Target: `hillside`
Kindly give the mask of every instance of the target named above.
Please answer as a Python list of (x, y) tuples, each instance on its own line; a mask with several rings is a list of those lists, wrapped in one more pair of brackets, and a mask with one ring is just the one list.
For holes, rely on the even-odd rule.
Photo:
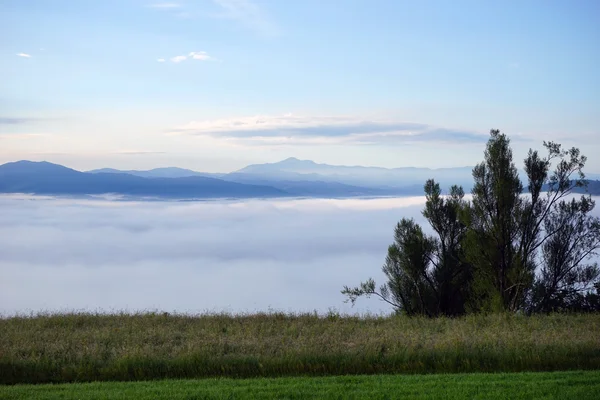
[(288, 196), (289, 194), (281, 190), (268, 186), (252, 185), (225, 181), (218, 179), (200, 176), (176, 178), (155, 178), (151, 179), (120, 173), (103, 173), (91, 174), (81, 172), (55, 164), (44, 162), (21, 161), (0, 165), (0, 193), (25, 193), (55, 195), (86, 195), (112, 193), (125, 195), (178, 198), (210, 198), (233, 197), (239, 198), (258, 197), (275, 197)]
[[(76, 195), (89, 195), (111, 193), (134, 196), (181, 198), (206, 198), (229, 197), (237, 198), (294, 196), (305, 197), (325, 197), (329, 198), (422, 195), (424, 182), (430, 178), (436, 179), (446, 189), (453, 184), (461, 184), (467, 193), (472, 186), (471, 167), (438, 169), (416, 168), (406, 168), (388, 169), (375, 167), (345, 166), (335, 166), (290, 158), (277, 163), (251, 165), (238, 171), (226, 174), (201, 172), (175, 167), (157, 168), (149, 170), (121, 170), (106, 168), (83, 172), (47, 162), (21, 161), (0, 165), (0, 193), (22, 193)], [(600, 180), (589, 180), (588, 191), (591, 195), (600, 195)], [(588, 174), (590, 178), (597, 174)]]
[(472, 180), (472, 167), (444, 168), (438, 169), (407, 167), (393, 169), (377, 167), (351, 166), (340, 166), (316, 163), (309, 160), (300, 160), (296, 158), (289, 158), (276, 163), (258, 164), (248, 166), (229, 175), (242, 175), (259, 176), (273, 180), (297, 181), (316, 180), (326, 182), (334, 182), (370, 188), (406, 188), (418, 185), (420, 195), (422, 191), (422, 186), (427, 179), (433, 178), (440, 182), (443, 187), (455, 184), (470, 188)]
[(600, 180), (589, 180), (588, 183), (587, 192), (593, 195), (600, 195)]
[(121, 170), (110, 168), (104, 168), (87, 171), (85, 172), (95, 174), (102, 173), (114, 173), (127, 174), (147, 178), (175, 178), (199, 176), (219, 178), (227, 174), (215, 173), (205, 173), (177, 167), (164, 167), (160, 168), (156, 168), (149, 170)]
[(75, 195), (88, 195), (110, 193), (134, 196), (169, 197), (174, 198), (204, 198), (231, 197), (235, 198), (296, 196), (301, 197), (324, 197), (329, 198), (386, 196), (412, 194), (422, 194), (422, 184), (400, 188), (378, 187), (365, 187), (337, 182), (333, 180), (323, 181), (321, 175), (301, 176), (304, 180), (293, 179), (283, 180), (276, 177), (245, 173), (211, 174), (171, 167), (140, 171), (132, 170), (128, 171), (106, 168), (83, 172), (78, 171), (59, 165), (46, 162), (19, 161), (0, 166), (0, 193), (21, 193)]

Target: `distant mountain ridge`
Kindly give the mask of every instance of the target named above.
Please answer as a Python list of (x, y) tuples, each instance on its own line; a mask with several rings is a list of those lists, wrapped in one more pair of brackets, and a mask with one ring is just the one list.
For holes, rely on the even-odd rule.
[(196, 176), (215, 177), (226, 175), (221, 173), (207, 173), (197, 172), (192, 170), (175, 167), (164, 167), (160, 168), (156, 168), (149, 170), (121, 170), (110, 168), (105, 168), (86, 171), (89, 173), (115, 173), (126, 174), (148, 178), (176, 178)]
[(333, 172), (338, 173), (344, 171), (348, 172), (363, 171), (405, 171), (409, 170), (414, 171), (435, 171), (468, 169), (469, 171), (474, 167), (470, 166), (460, 167), (438, 168), (436, 169), (420, 167), (401, 167), (391, 168), (367, 166), (357, 166), (335, 165), (319, 163), (309, 160), (301, 160), (294, 157), (290, 157), (281, 161), (273, 163), (253, 164), (236, 171), (240, 173), (254, 173), (261, 170), (274, 167), (278, 169), (299, 172), (303, 171), (308, 172)]
[(223, 198), (298, 197), (344, 197), (367, 196), (388, 196), (401, 194), (397, 191), (357, 187), (338, 183), (328, 183), (317, 181), (277, 181), (261, 180), (253, 182), (239, 182), (211, 177), (199, 172), (175, 168), (163, 168), (147, 171), (122, 171), (109, 168), (83, 172), (48, 162), (19, 161), (0, 165), (0, 193), (24, 193), (54, 195), (81, 195), (116, 194), (135, 196), (188, 199), (193, 198)]
[(20, 161), (6, 164), (0, 166), (0, 193), (26, 193), (56, 195), (87, 195), (112, 193), (125, 195), (136, 196), (179, 198), (212, 198), (233, 197), (237, 198), (260, 197), (275, 197), (290, 196), (286, 192), (267, 186), (241, 184), (208, 177), (197, 176), (177, 178), (145, 178), (124, 173), (102, 173), (94, 174), (81, 172), (56, 164), (45, 162)]
[[(121, 170), (106, 168), (83, 172), (48, 162), (19, 161), (0, 165), (0, 193), (26, 193), (62, 195), (90, 195), (111, 193), (132, 196), (161, 197), (188, 199), (193, 198), (223, 198), (280, 197), (373, 197), (423, 194), (423, 184), (427, 179), (434, 178), (446, 189), (453, 184), (462, 185), (468, 193), (472, 185), (471, 167), (433, 169), (408, 167), (389, 169), (377, 167), (343, 166), (320, 164), (307, 160), (290, 158), (276, 163), (251, 165), (231, 173), (206, 173), (175, 167), (157, 168), (149, 170)], [(600, 194), (600, 182), (592, 179), (598, 174), (590, 174), (589, 193)]]
[(405, 167), (391, 169), (379, 167), (349, 166), (337, 166), (326, 164), (320, 164), (307, 160), (300, 160), (296, 158), (289, 158), (279, 162), (267, 164), (256, 164), (248, 166), (228, 175), (232, 179), (237, 181), (254, 182), (260, 178), (274, 180), (299, 181), (314, 180), (325, 182), (334, 182), (374, 189), (399, 190), (406, 192), (407, 188), (419, 187), (418, 193), (421, 194), (423, 185), (427, 179), (434, 178), (444, 187), (448, 187), (454, 184), (459, 184), (470, 190), (472, 179), (472, 167), (447, 168), (437, 169)]

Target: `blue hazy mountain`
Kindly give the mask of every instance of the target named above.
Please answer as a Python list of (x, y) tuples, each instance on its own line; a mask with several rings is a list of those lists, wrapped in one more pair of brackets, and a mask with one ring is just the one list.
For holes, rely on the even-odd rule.
[[(307, 197), (365, 197), (407, 195), (423, 195), (423, 183), (430, 178), (434, 178), (446, 188), (453, 184), (461, 184), (468, 192), (472, 186), (471, 167), (438, 169), (416, 168), (401, 168), (391, 169), (372, 167), (356, 167), (336, 166), (291, 158), (277, 163), (252, 165), (235, 172), (226, 174), (213, 174), (172, 167), (141, 171), (125, 171), (107, 168), (85, 172), (78, 171), (53, 163), (22, 161), (0, 165), (0, 193), (24, 193), (70, 195), (89, 195), (111, 193), (132, 196), (183, 198), (237, 198), (294, 196)], [(588, 192), (594, 194), (600, 194), (600, 182), (590, 178)]]
[[(228, 174), (220, 173), (207, 173), (174, 167), (167, 167), (165, 168), (157, 168), (149, 170), (120, 170), (109, 168), (105, 168), (87, 171), (94, 174), (103, 173), (113, 173), (126, 174), (148, 178), (172, 178), (196, 176), (206, 176), (219, 178), (226, 181), (254, 185), (274, 187), (292, 195), (317, 197), (328, 196), (336, 197), (365, 196), (381, 196), (397, 194), (401, 194), (399, 190), (389, 190), (378, 188), (368, 188), (342, 184), (335, 182), (325, 182), (317, 180), (312, 181), (308, 180), (302, 181), (283, 181), (275, 179), (271, 179), (259, 175), (235, 173)], [(314, 175), (310, 177), (314, 179), (319, 179), (319, 175)], [(419, 186), (418, 190), (422, 190)]]
[(174, 167), (164, 167), (162, 168), (157, 168), (149, 170), (121, 170), (110, 168), (105, 168), (86, 171), (89, 173), (114, 173), (127, 174), (147, 178), (181, 178), (186, 177), (199, 176), (219, 178), (227, 174), (217, 173), (209, 173), (197, 172), (192, 170)]
[[(409, 167), (391, 168), (356, 166), (338, 166), (326, 164), (321, 164), (308, 160), (300, 160), (296, 158), (289, 158), (279, 162), (251, 165), (223, 177), (229, 180), (248, 183), (257, 182), (286, 181), (290, 182), (305, 181), (319, 181), (325, 183), (341, 183), (360, 187), (391, 191), (398, 191), (403, 194), (423, 194), (423, 186), (427, 179), (434, 178), (445, 190), (452, 185), (461, 185), (468, 193), (473, 186), (472, 166), (433, 169)], [(591, 182), (600, 179), (600, 174), (586, 174), (586, 178)], [(519, 174), (523, 183), (527, 187), (527, 177), (524, 170), (519, 170)]]
[(465, 186), (470, 186), (472, 180), (471, 167), (435, 169), (410, 167), (390, 169), (377, 167), (349, 166), (340, 166), (325, 164), (319, 164), (309, 160), (300, 160), (296, 158), (290, 158), (276, 163), (251, 165), (234, 172), (226, 174), (214, 174), (173, 167), (144, 170), (119, 170), (107, 168), (88, 171), (90, 173), (123, 173), (142, 177), (153, 178), (163, 177), (165, 178), (199, 176), (213, 177), (233, 182), (266, 185), (280, 187), (294, 187), (298, 190), (315, 190), (328, 184), (332, 190), (358, 192), (368, 190), (397, 192), (400, 188), (403, 192), (410, 188), (417, 187), (420, 195), (424, 182), (430, 178), (434, 178), (443, 185), (461, 184)]
[(581, 188), (576, 192), (581, 193), (587, 190), (587, 193), (594, 195), (600, 195), (600, 180), (594, 180), (588, 179), (588, 184), (586, 189)]
[(0, 166), (0, 193), (26, 193), (56, 195), (87, 195), (112, 193), (133, 196), (168, 197), (173, 198), (216, 198), (231, 197), (240, 198), (289, 196), (290, 194), (273, 187), (238, 183), (202, 176), (196, 176), (177, 178), (145, 178), (123, 173), (84, 173), (60, 165), (44, 162), (19, 161), (5, 164)]
[[(272, 177), (270, 178), (259, 175), (252, 174), (232, 173), (224, 176), (222, 179), (234, 182), (258, 185), (268, 185), (297, 196), (322, 197), (346, 197), (369, 196), (417, 195), (422, 194), (423, 190), (423, 185), (405, 186), (401, 188), (381, 187), (365, 187), (345, 184), (333, 181), (327, 181), (319, 180), (323, 177), (316, 175), (312, 175), (308, 177), (302, 177), (306, 180), (281, 180)], [(312, 178), (316, 180), (307, 180)]]
[(250, 165), (228, 175), (234, 177), (229, 179), (241, 180), (244, 175), (247, 182), (260, 178), (264, 179), (286, 181), (310, 181), (335, 182), (369, 188), (386, 189), (404, 189), (418, 186), (420, 195), (424, 184), (427, 179), (434, 178), (444, 187), (448, 187), (454, 184), (462, 185), (465, 189), (470, 189), (473, 180), (471, 166), (452, 168), (433, 169), (408, 167), (391, 169), (378, 167), (350, 166), (338, 166), (326, 164), (321, 164), (308, 160), (300, 160), (296, 158), (290, 158), (276, 163)]

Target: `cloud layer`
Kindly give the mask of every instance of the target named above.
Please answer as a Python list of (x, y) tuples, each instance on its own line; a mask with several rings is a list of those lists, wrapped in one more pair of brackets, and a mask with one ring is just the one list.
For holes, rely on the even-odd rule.
[(84, 309), (170, 310), (196, 312), (207, 310), (240, 312), (273, 309), (289, 311), (326, 311), (331, 307), (347, 312), (390, 311), (378, 300), (366, 300), (353, 309), (345, 303), (339, 291), (344, 284), (354, 284), (370, 276), (381, 278), (380, 267), (391, 239), (395, 222), (403, 216), (420, 217), (422, 198), (363, 200), (309, 200), (173, 203), (155, 202), (118, 202), (101, 199), (80, 200), (2, 196), (0, 200), (0, 240), (6, 244), (0, 254), (0, 312), (8, 313), (47, 310)]
[(28, 118), (8, 117), (0, 117), (0, 125), (16, 125), (29, 123), (36, 120), (34, 120)]
[(260, 116), (230, 119), (199, 121), (193, 121), (170, 131), (171, 134), (182, 134), (201, 135), (231, 140), (247, 144), (356, 144), (387, 144), (415, 142), (467, 143), (483, 143), (488, 140), (488, 135), (467, 131), (439, 128), (420, 123), (368, 120), (345, 117), (309, 117), (288, 114), (281, 116)]

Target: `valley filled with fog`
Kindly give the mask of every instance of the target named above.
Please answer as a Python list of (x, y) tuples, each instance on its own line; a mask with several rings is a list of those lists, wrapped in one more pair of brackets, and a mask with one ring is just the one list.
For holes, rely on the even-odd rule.
[(423, 198), (328, 200), (268, 200), (181, 202), (143, 202), (12, 196), (0, 197), (0, 240), (4, 243), (0, 258), (0, 311), (5, 314), (73, 310), (125, 311), (152, 310), (187, 312), (246, 312), (274, 310), (327, 312), (331, 308), (346, 312), (390, 312), (389, 308), (375, 299), (362, 301), (353, 308), (344, 303), (340, 291), (344, 284), (354, 284), (369, 276), (380, 278), (387, 247), (392, 242), (394, 223), (405, 215), (420, 218)]
[(239, 313), (274, 310), (289, 312), (328, 312), (331, 308), (343, 313), (388, 313), (392, 310), (376, 298), (360, 300), (354, 308), (343, 302), (342, 285), (354, 285), (371, 276), (383, 284), (382, 268), (388, 245), (392, 243), (395, 224), (403, 217), (412, 217), (423, 224), (421, 212), (425, 199), (421, 197), (331, 200), (321, 199), (288, 199), (174, 202), (115, 201), (110, 199), (76, 199), (6, 195), (0, 197), (0, 239), (4, 245), (0, 257), (0, 312), (4, 314), (68, 311), (146, 311), (151, 310), (188, 313), (217, 312)]

